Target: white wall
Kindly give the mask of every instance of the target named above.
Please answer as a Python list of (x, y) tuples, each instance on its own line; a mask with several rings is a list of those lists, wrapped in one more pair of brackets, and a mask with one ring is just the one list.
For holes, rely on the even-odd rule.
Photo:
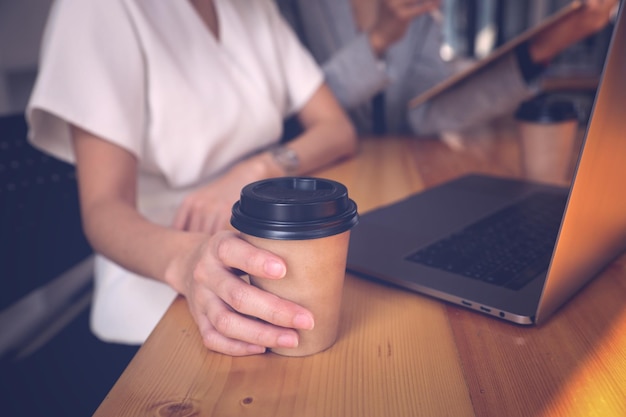
[(0, 114), (5, 114), (23, 111), (27, 101), (36, 74), (41, 36), (52, 0), (0, 0)]

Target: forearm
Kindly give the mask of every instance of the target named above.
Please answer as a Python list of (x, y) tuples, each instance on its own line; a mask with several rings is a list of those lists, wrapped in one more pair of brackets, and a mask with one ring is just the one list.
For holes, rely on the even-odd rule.
[(330, 57), (328, 61), (323, 62), (322, 66), (328, 85), (335, 95), (342, 106), (347, 109), (356, 107), (368, 102), (374, 95), (384, 89), (390, 81), (389, 77), (380, 61), (372, 51), (366, 34), (361, 34), (344, 46)]
[(300, 163), (297, 172), (291, 174), (302, 175), (307, 174), (342, 159), (353, 155), (357, 149), (357, 142), (355, 129), (328, 87), (323, 85), (299, 113), (298, 117), (303, 127), (303, 133), (285, 145), (295, 151)]
[(350, 124), (343, 122), (338, 122), (334, 123), (326, 123), (314, 126), (292, 141), (287, 146), (296, 152), (300, 161), (300, 168), (293, 174), (300, 175), (305, 175), (311, 172), (322, 168), (344, 158), (351, 156), (356, 152), (357, 144), (354, 130)]
[(515, 54), (507, 54), (486, 68), (472, 75), (469, 79), (438, 95), (424, 104), (409, 110), (409, 121), (413, 132), (419, 135), (432, 135), (447, 131), (460, 131), (511, 111), (522, 101), (537, 93), (538, 86), (526, 84), (521, 74)]
[(128, 151), (103, 139), (73, 125), (72, 132), (79, 189), (81, 212), (85, 234), (95, 251), (137, 274), (167, 283), (181, 293), (184, 289), (182, 283), (167, 274), (170, 265), (198, 243), (201, 237), (161, 226), (150, 221), (141, 214), (136, 207), (137, 193), (137, 163), (135, 157)]
[(179, 231), (153, 223), (138, 213), (133, 206), (118, 200), (104, 200), (91, 202), (83, 207), (84, 230), (94, 250), (129, 270), (146, 277), (167, 283), (179, 293), (185, 293), (184, 283), (181, 278), (186, 275), (182, 272), (186, 267), (184, 260), (191, 254), (204, 238), (203, 234)]
[(596, 33), (606, 26), (609, 21), (612, 12), (614, 8), (619, 2), (615, 0), (586, 0), (586, 4), (572, 15), (567, 17), (565, 21), (558, 25), (553, 26), (535, 38), (529, 45), (529, 52), (535, 63), (546, 63), (570, 46)]

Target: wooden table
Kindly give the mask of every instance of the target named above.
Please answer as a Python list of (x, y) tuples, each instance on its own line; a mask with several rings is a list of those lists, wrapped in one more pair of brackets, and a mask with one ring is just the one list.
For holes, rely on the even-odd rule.
[[(626, 255), (614, 262), (541, 328), (520, 327), (423, 296), (347, 274), (346, 278), (339, 340), (330, 350), (305, 358), (286, 358), (271, 353), (250, 357), (236, 358), (208, 351), (203, 345), (183, 298), (178, 297), (97, 410), (95, 416), (146, 416), (169, 417), (196, 416), (322, 416), (326, 417), (465, 416), (626, 416)], [(363, 139), (359, 156), (317, 174), (343, 182), (363, 212), (468, 172), (476, 172), (520, 176), (515, 135), (509, 124), (496, 125), (459, 136), (447, 136), (445, 141), (397, 137)]]

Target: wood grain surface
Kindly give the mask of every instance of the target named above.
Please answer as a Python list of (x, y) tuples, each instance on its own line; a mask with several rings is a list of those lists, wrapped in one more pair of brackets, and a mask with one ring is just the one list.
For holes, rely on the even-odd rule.
[[(237, 359), (205, 349), (183, 298), (177, 299), (97, 410), (95, 416), (171, 417), (192, 416), (313, 416), (336, 417), (449, 416), (533, 416), (626, 416), (626, 255), (613, 263), (542, 327), (522, 327), (347, 273), (345, 282), (339, 338), (335, 345), (322, 353), (302, 358), (289, 358), (270, 353)], [(449, 135), (442, 140), (395, 137), (362, 139), (359, 155), (317, 174), (345, 183), (362, 213), (470, 171), (510, 176), (521, 176), (515, 129), (508, 123), (495, 124), (461, 135)]]

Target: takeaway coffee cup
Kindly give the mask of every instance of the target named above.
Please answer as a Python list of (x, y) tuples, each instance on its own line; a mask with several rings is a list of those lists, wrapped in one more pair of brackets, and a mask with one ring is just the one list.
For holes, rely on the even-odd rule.
[(521, 162), (523, 172), (526, 178), (543, 182), (563, 185), (569, 183), (570, 171), (573, 161), (578, 119), (575, 107), (570, 101), (558, 100), (551, 100), (547, 97), (542, 96), (522, 103), (515, 113), (519, 133)]
[(271, 348), (274, 353), (289, 356), (306, 356), (325, 350), (335, 342), (338, 332), (341, 300), (344, 281), (350, 230), (358, 221), (357, 205), (349, 198), (346, 187), (340, 183), (327, 179), (304, 177), (281, 177), (250, 183), (242, 189), (239, 201), (234, 204), (230, 224), (242, 233), (243, 238), (252, 244), (281, 256), (286, 261), (287, 273), (283, 279), (272, 280), (250, 277), (251, 284), (298, 304), (310, 310), (314, 314), (315, 326), (313, 330), (299, 330), (299, 344), (297, 348)]

